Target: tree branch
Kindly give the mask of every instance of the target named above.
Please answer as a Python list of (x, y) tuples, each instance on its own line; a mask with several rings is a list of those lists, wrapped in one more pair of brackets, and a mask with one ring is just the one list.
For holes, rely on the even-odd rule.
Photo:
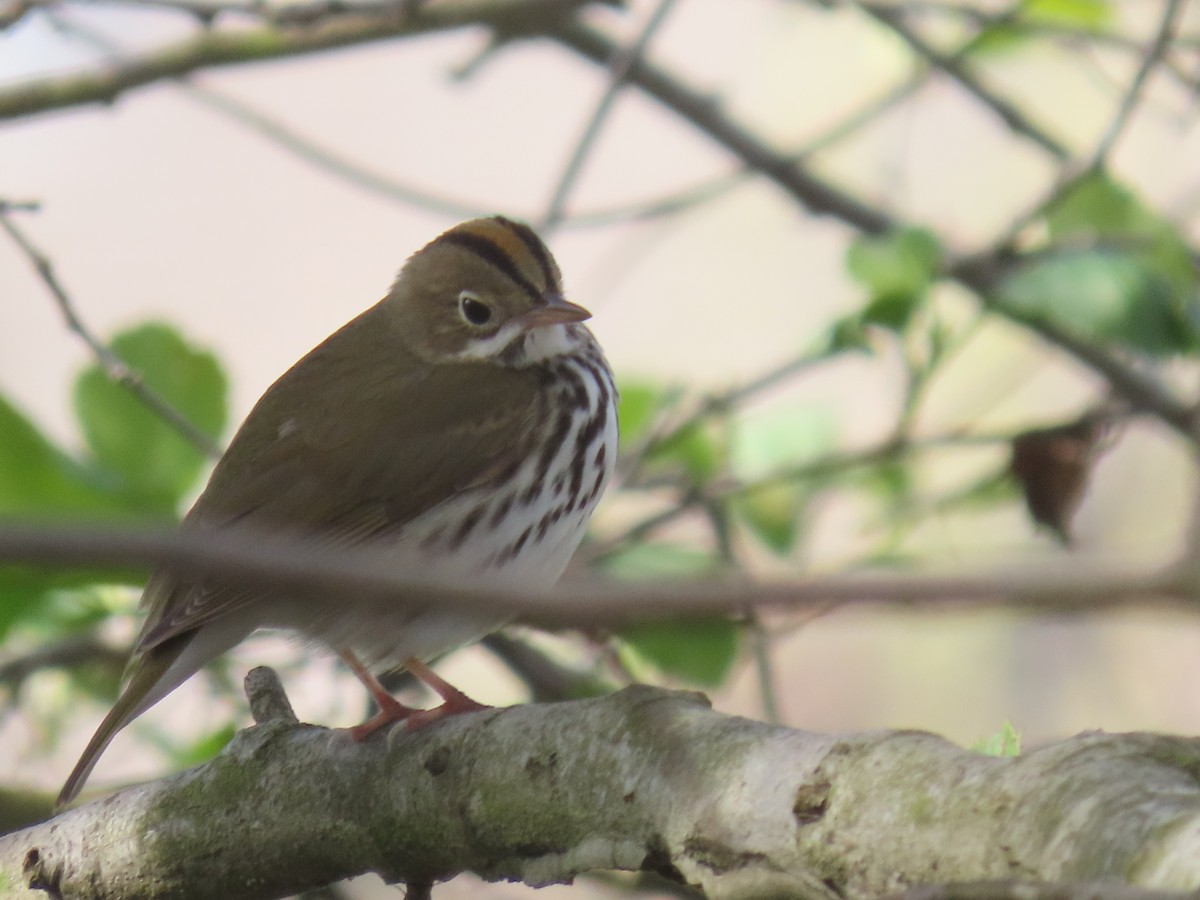
[(464, 714), (411, 734), (402, 728), (359, 744), (344, 731), (292, 724), (285, 715), (245, 730), (213, 761), (189, 772), (124, 791), (0, 839), (0, 879), (10, 897), (85, 896), (92, 898), (275, 898), (365, 872), (376, 872), (386, 880), (424, 883), (464, 872), (539, 885), (562, 882), (592, 870), (648, 870), (702, 888), (709, 897), (875, 897), (910, 886), (987, 879), (1114, 881), (1140, 886), (1184, 888), (1200, 884), (1200, 742), (1163, 736), (1088, 734), (1014, 758), (983, 757), (923, 732), (880, 732), (834, 736), (792, 730), (713, 712), (701, 696), (639, 686), (599, 699)]
[(81, 338), (91, 351), (106, 377), (130, 392), (144, 406), (202, 453), (214, 458), (219, 457), (222, 451), (217, 441), (205, 433), (145, 382), (140, 372), (132, 369), (109, 347), (96, 336), (81, 318), (74, 302), (55, 274), (53, 263), (10, 218), (10, 213), (15, 207), (0, 199), (0, 225), (26, 257), (54, 299), (69, 329)]
[(595, 145), (605, 121), (611, 111), (631, 66), (643, 56), (651, 40), (663, 23), (677, 0), (660, 0), (632, 45), (612, 57), (609, 68), (610, 72), (609, 82), (561, 173), (545, 212), (537, 224), (538, 230), (548, 230), (558, 225), (563, 218), (568, 196), (582, 170), (586, 157)]
[(1165, 0), (1163, 13), (1157, 31), (1115, 113), (1098, 144), (1088, 168), (1093, 170), (1101, 168), (1121, 135), (1137, 105), (1150, 74), (1161, 63), (1175, 33), (1177, 20), (1182, 7), (1182, 0)]
[(1010, 564), (992, 571), (936, 574), (889, 570), (787, 579), (753, 580), (744, 574), (692, 579), (632, 581), (597, 578), (566, 580), (548, 589), (504, 589), (491, 585), (417, 581), (397, 572), (390, 552), (372, 549), (334, 549), (323, 543), (234, 528), (208, 532), (139, 532), (110, 527), (45, 528), (0, 526), (0, 563), (20, 563), (61, 568), (72, 566), (165, 566), (186, 575), (328, 598), (352, 596), (361, 607), (376, 602), (391, 609), (400, 604), (507, 613), (529, 624), (551, 627), (612, 625), (708, 614), (743, 614), (756, 608), (816, 609), (824, 611), (834, 605), (872, 603), (907, 604), (933, 609), (999, 606), (1063, 613), (1092, 612), (1137, 601), (1141, 608), (1153, 603), (1195, 610), (1200, 599), (1200, 562), (1186, 558), (1176, 565), (1139, 570), (1097, 560), (1021, 569)]
[(860, 0), (855, 4), (871, 18), (888, 28), (910, 47), (913, 52), (935, 68), (943, 72), (971, 94), (985, 107), (999, 117), (1010, 130), (1031, 140), (1062, 163), (1072, 157), (1069, 149), (1043, 129), (1035, 124), (1018, 108), (983, 85), (962, 59), (941, 54), (906, 23), (903, 8)]
[(598, 0), (451, 0), (435, 3), (414, 3), (409, 0), (389, 0), (373, 5), (369, 12), (357, 11), (334, 16), (329, 14), (307, 27), (279, 27), (268, 25), (230, 31), (208, 30), (161, 50), (99, 70), (22, 82), (0, 91), (0, 120), (91, 103), (111, 103), (127, 91), (162, 80), (183, 77), (198, 70), (309, 54), (336, 48), (477, 25), (512, 33), (541, 30), (546, 24)]
[[(774, 182), (778, 187), (814, 214), (830, 215), (864, 233), (874, 236), (908, 224), (817, 177), (807, 167), (767, 146), (757, 136), (726, 116), (712, 100), (642, 58), (632, 65), (626, 79), (700, 130), (751, 168)], [(987, 310), (1014, 321), (1067, 352), (1107, 380), (1114, 390), (1138, 407), (1161, 418), (1189, 440), (1196, 441), (1196, 413), (1165, 386), (1107, 350), (1075, 336), (1049, 322), (1022, 317), (989, 300), (999, 285), (1011, 272), (1016, 261), (1007, 242), (984, 253), (964, 257), (948, 266), (943, 274), (965, 286), (981, 298)], [(603, 64), (618, 45), (600, 30), (577, 20), (562, 25), (551, 37), (593, 62)]]

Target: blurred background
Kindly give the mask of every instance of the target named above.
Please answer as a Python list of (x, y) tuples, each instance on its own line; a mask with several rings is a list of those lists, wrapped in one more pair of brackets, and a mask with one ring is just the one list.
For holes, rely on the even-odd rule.
[[(0, 0), (0, 215), (13, 231), (0, 236), (0, 513), (7, 518), (173, 518), (201, 488), (208, 461), (106, 380), (29, 259), (29, 245), (46, 255), (82, 323), (222, 444), (271, 381), (329, 333), (381, 297), (405, 257), (461, 218), (499, 212), (537, 226), (560, 261), (570, 298), (586, 306), (622, 387), (622, 477), (604, 502), (576, 565), (626, 577), (746, 570), (783, 577), (881, 567), (999, 573), (1042, 564), (1160, 566), (1186, 553), (1195, 502), (1194, 441), (1166, 411), (1131, 402), (1118, 373), (1145, 375), (1182, 408), (1196, 399), (1196, 249), (1200, 234), (1200, 9), (1157, 0), (1020, 0), (881, 3), (804, 0), (633, 0), (623, 3), (433, 0), (413, 5), (140, 0), (120, 2)], [(1088, 729), (1200, 732), (1200, 632), (1194, 615), (1149, 604), (1077, 614), (871, 605), (638, 629), (599, 641), (516, 630), (508, 642), (456, 652), (438, 668), (475, 698), (498, 705), (528, 700), (531, 681), (513, 655), (530, 647), (594, 687), (631, 678), (706, 689), (720, 710), (818, 731), (923, 728), (970, 747), (1014, 726), (1026, 748)], [(110, 702), (137, 622), (137, 581), (15, 573), (0, 620), (0, 783), (37, 807), (47, 803)], [(247, 719), (239, 678), (256, 663), (278, 665), (302, 720), (349, 726), (366, 711), (360, 687), (330, 659), (267, 635), (245, 643), (207, 677), (195, 679), (120, 736), (89, 784), (95, 793), (205, 760)], [(526, 896), (529, 889), (462, 879), (438, 895)], [(345, 887), (345, 897), (389, 896), (376, 878)], [(622, 885), (592, 884), (538, 896), (620, 892)], [(268, 60), (249, 49), (262, 32), (280, 37)], [(327, 33), (343, 25), (356, 39), (333, 49)]]

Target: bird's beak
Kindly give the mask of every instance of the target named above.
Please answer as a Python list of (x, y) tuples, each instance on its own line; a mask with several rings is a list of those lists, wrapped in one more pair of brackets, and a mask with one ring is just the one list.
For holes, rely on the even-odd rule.
[(521, 322), (524, 327), (529, 328), (560, 324), (568, 324), (583, 321), (591, 317), (591, 313), (583, 307), (568, 301), (559, 294), (546, 294), (546, 305), (530, 312), (521, 317)]

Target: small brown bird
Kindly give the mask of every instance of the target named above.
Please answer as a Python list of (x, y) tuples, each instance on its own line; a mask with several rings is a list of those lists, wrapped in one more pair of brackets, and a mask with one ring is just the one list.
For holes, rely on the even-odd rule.
[[(543, 242), (525, 225), (499, 217), (463, 222), (410, 257), (386, 297), (318, 345), (269, 388), (243, 423), (181, 527), (189, 531), (242, 527), (327, 541), (331, 546), (377, 546), (393, 554), (398, 571), (416, 579), (480, 579), (509, 587), (549, 585), (558, 579), (577, 546), (613, 469), (617, 441), (616, 392), (606, 359), (583, 321), (591, 314), (563, 298), (560, 271)], [(141, 604), (149, 611), (131, 659), (128, 684), (86, 748), (60, 793), (59, 804), (71, 802), (114, 735), (202, 667), (261, 627), (282, 628), (330, 646), (346, 660), (378, 702), (381, 713), (351, 731), (358, 740), (400, 718), (419, 724), (479, 706), (435, 675), (424, 662), (503, 625), (504, 616), (290, 595), (158, 570), (149, 578)], [(435, 710), (414, 711), (391, 698), (370, 672), (404, 665), (445, 700)]]

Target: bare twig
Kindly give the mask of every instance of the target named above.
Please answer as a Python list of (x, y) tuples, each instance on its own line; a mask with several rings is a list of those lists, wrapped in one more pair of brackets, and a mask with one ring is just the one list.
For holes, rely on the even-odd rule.
[(938, 69), (944, 72), (995, 114), (1014, 132), (1032, 140), (1060, 161), (1067, 161), (1071, 156), (1070, 151), (1059, 141), (1033, 122), (1019, 109), (984, 86), (962, 61), (942, 54), (931, 46), (904, 21), (903, 11), (899, 7), (869, 2), (857, 2), (858, 6), (869, 16), (887, 27), (912, 48), (916, 54)]
[(558, 663), (527, 642), (501, 630), (486, 637), (480, 643), (506, 665), (524, 682), (534, 702), (552, 702), (601, 695), (615, 688), (614, 684), (599, 674), (574, 670)]
[(543, 229), (549, 229), (560, 223), (568, 196), (582, 169), (585, 159), (595, 143), (631, 68), (643, 55), (651, 40), (663, 23), (677, 0), (660, 0), (636, 39), (628, 48), (623, 48), (613, 56), (609, 65), (609, 82), (593, 113), (566, 164), (539, 225)]
[(772, 655), (773, 636), (765, 626), (759, 611), (753, 611), (749, 617), (749, 633), (759, 695), (764, 720), (772, 724), (782, 724), (782, 718), (776, 688), (775, 672)]
[[(814, 175), (801, 163), (766, 146), (755, 133), (726, 117), (711, 97), (685, 84), (664, 70), (642, 59), (634, 62), (627, 75), (627, 81), (634, 84), (685, 119), (726, 149), (747, 167), (775, 181), (778, 186), (813, 213), (831, 215), (869, 234), (880, 234), (893, 229), (898, 224), (891, 216), (830, 185)], [(605, 65), (620, 46), (600, 29), (577, 21), (562, 24), (550, 36), (596, 64)]]
[(466, 611), (508, 612), (527, 622), (548, 627), (594, 626), (724, 613), (741, 615), (752, 609), (826, 609), (832, 604), (901, 604), (930, 609), (1002, 607), (1061, 613), (1093, 612), (1132, 603), (1196, 610), (1200, 597), (1200, 571), (1188, 560), (1176, 566), (1131, 569), (1107, 559), (1021, 569), (1010, 564), (996, 571), (942, 574), (889, 571), (756, 581), (744, 575), (695, 579), (634, 582), (591, 578), (566, 581), (547, 589), (522, 589), (411, 579), (397, 572), (391, 553), (374, 549), (334, 550), (325, 544), (232, 528), (219, 531), (167, 533), (100, 528), (0, 528), (0, 561), (49, 567), (159, 565), (183, 574), (331, 597), (354, 597), (357, 603), (433, 605)]
[[(754, 134), (732, 120), (702, 94), (643, 59), (632, 67), (627, 79), (685, 119), (815, 213), (831, 215), (865, 233), (878, 234), (894, 230), (905, 223), (816, 177), (797, 162), (772, 150)], [(1047, 321), (1028, 318), (988, 301), (1016, 264), (1008, 246), (952, 261), (943, 274), (969, 288), (984, 300), (989, 310), (1019, 323), (1105, 377), (1112, 387), (1133, 403), (1162, 419), (1190, 440), (1195, 440), (1195, 417), (1189, 405), (1179, 400), (1167, 387), (1103, 347), (1088, 342)], [(565, 24), (552, 34), (555, 39), (596, 63), (603, 63), (613, 50), (613, 41), (597, 28), (576, 21)]]
[(108, 378), (121, 385), (164, 422), (203, 453), (215, 458), (221, 455), (220, 446), (176, 409), (164, 398), (145, 383), (140, 373), (132, 369), (116, 354), (93, 334), (78, 314), (75, 304), (57, 277), (50, 259), (34, 245), (21, 228), (16, 225), (4, 204), (0, 203), (0, 225), (25, 255), (56, 302), (69, 328), (85, 342)]
[[(313, 22), (309, 27), (284, 29), (270, 25), (226, 31), (209, 30), (141, 57), (99, 70), (31, 80), (0, 90), (0, 120), (92, 103), (112, 103), (125, 92), (163, 80), (182, 77), (204, 68), (214, 68), (303, 55), (349, 46), (481, 25), (517, 34), (542, 27), (547, 20), (554, 20), (600, 0), (454, 0), (416, 5), (409, 0), (383, 0), (371, 6), (370, 13), (356, 11)], [(320, 6), (328, 13), (328, 2)]]
[(670, 506), (634, 523), (618, 535), (595, 545), (584, 545), (579, 555), (590, 564), (606, 559), (628, 546), (641, 541), (707, 503), (749, 494), (772, 486), (820, 479), (841, 473), (897, 459), (907, 454), (954, 445), (983, 445), (1006, 444), (1012, 440), (1013, 434), (979, 434), (975, 435), (945, 435), (917, 440), (899, 439), (893, 436), (873, 445), (855, 450), (843, 450), (782, 468), (749, 481), (724, 480), (702, 488), (690, 487)]
[(99, 640), (94, 634), (71, 635), (58, 642), (50, 644), (27, 653), (0, 661), (0, 684), (7, 685), (14, 693), (33, 673), (52, 668), (71, 668), (98, 663), (111, 668), (119, 674), (127, 661), (128, 653)]
[(1154, 39), (1146, 50), (1141, 63), (1113, 118), (1095, 149), (1089, 168), (1093, 170), (1101, 168), (1124, 129), (1141, 96), (1149, 75), (1161, 61), (1173, 37), (1182, 4), (1181, 0), (1165, 0), (1163, 13)]
[(249, 128), (305, 161), (345, 181), (386, 199), (457, 218), (472, 218), (489, 213), (483, 206), (438, 196), (404, 184), (369, 169), (319, 145), (314, 141), (299, 134), (283, 123), (229, 95), (204, 86), (183, 82), (181, 86), (187, 96)]

